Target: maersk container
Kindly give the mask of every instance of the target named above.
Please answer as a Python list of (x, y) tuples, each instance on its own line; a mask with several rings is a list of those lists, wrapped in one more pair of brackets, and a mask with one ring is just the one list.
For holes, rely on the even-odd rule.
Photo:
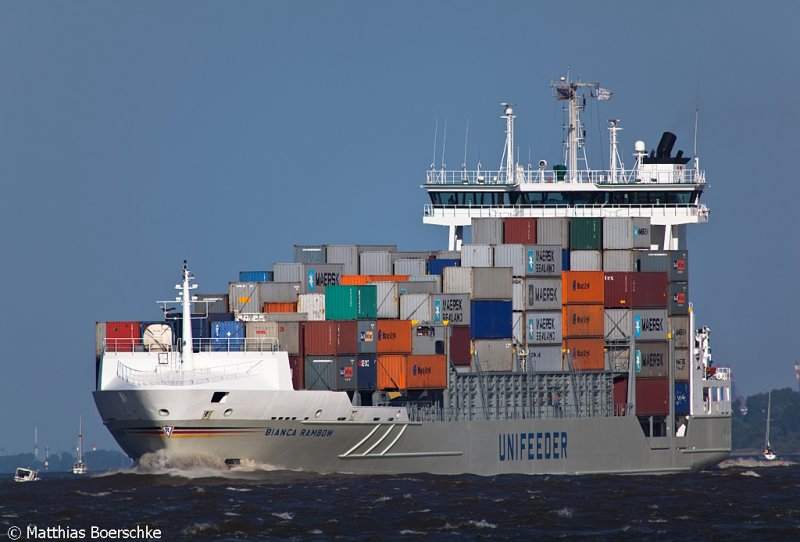
[(465, 267), (480, 268), (493, 267), (493, 246), (486, 244), (463, 244), (461, 252), (461, 266)]
[(397, 319), (399, 316), (399, 300), (397, 283), (393, 282), (377, 282), (372, 284), (376, 287), (377, 303), (377, 318), (382, 319)]
[(669, 324), (666, 309), (633, 309), (631, 313), (633, 320), (633, 330), (637, 343), (640, 341), (667, 341), (669, 330)]
[(279, 344), (279, 334), (278, 332), (279, 324), (276, 322), (246, 322), (245, 327), (246, 342), (245, 349), (248, 351), (270, 351)]
[[(299, 282), (274, 282), (270, 283), (260, 283), (263, 285), (260, 289), (263, 291), (261, 301), (273, 303), (277, 302), (292, 303), (297, 302), (297, 296), (303, 291), (303, 284)], [(261, 305), (259, 309), (252, 312), (261, 312)], [(239, 312), (251, 312), (243, 310)]]
[(669, 412), (669, 381), (665, 378), (659, 378), (651, 379), (641, 378), (636, 380), (636, 414), (640, 416), (654, 416), (667, 415)]
[(526, 310), (526, 279), (522, 278), (515, 278), (512, 279), (512, 306), (514, 311), (522, 311)]
[(675, 414), (680, 415), (684, 415), (689, 414), (689, 393), (688, 382), (675, 382), (674, 386), (675, 400)]
[(304, 373), (305, 389), (312, 390), (336, 390), (336, 356), (306, 356)]
[(671, 316), (669, 320), (670, 329), (675, 348), (688, 348), (690, 340), (689, 320), (689, 316)]
[(443, 283), (443, 293), (468, 293), (472, 299), (512, 299), (512, 273), (511, 268), (458, 267), (449, 267), (444, 270)]
[(499, 340), (473, 340), (473, 352), (474, 350), (473, 362), (479, 364), (481, 372), (511, 372), (514, 368), (514, 357), (515, 351), (513, 342), (507, 339)]
[(503, 219), (504, 228), (503, 237), (503, 242), (507, 244), (517, 244), (530, 245), (537, 244), (536, 218), (507, 218)]
[(530, 373), (543, 372), (559, 372), (563, 371), (562, 349), (561, 345), (529, 345), (527, 349), (526, 372)]
[(450, 326), (469, 326), (471, 322), (470, 303), (469, 294), (440, 294), (432, 296), (432, 321), (436, 324), (443, 324), (446, 320)]
[(394, 274), (397, 275), (424, 275), (426, 272), (426, 260), (419, 258), (399, 258), (394, 260), (393, 264)]
[(527, 253), (525, 245), (519, 244), (503, 244), (494, 246), (494, 267), (502, 268), (503, 267), (511, 267), (513, 277), (522, 277), (526, 276), (527, 264)]
[(326, 252), (326, 263), (338, 263), (343, 264), (343, 274), (348, 275), (354, 275), (358, 274), (359, 265), (358, 248), (356, 245), (328, 245)]
[(651, 238), (652, 227), (648, 218), (633, 218), (633, 248), (638, 249), (649, 249), (653, 241)]
[(239, 282), (270, 282), (274, 281), (274, 271), (239, 271)]
[(669, 368), (669, 344), (665, 341), (659, 342), (637, 342), (635, 346), (635, 355), (637, 376), (641, 378), (664, 378), (668, 376)]
[(631, 250), (605, 250), (602, 255), (603, 259), (603, 265), (602, 270), (605, 272), (632, 272), (636, 271), (636, 265), (635, 252)]
[(579, 217), (571, 219), (570, 226), (570, 250), (601, 250), (603, 237), (602, 230), (602, 219), (598, 218), (588, 218)]
[(346, 286), (341, 285), (327, 287), (325, 296), (326, 302), (325, 310), (327, 319), (334, 320), (371, 320), (377, 318), (377, 289), (375, 285), (355, 286)]
[(515, 341), (520, 344), (525, 344), (526, 340), (526, 311), (513, 311), (512, 316), (512, 336)]
[(504, 227), (502, 218), (472, 218), (471, 223), (471, 243), (478, 245), (495, 245), (503, 243), (503, 231)]
[(603, 271), (603, 256), (601, 251), (597, 250), (572, 250), (570, 257), (570, 271)]
[[(434, 294), (441, 293), (440, 281), (432, 281), (428, 280), (422, 281), (416, 281), (408, 280), (410, 281), (397, 283), (398, 293), (399, 295), (412, 294)], [(442, 278), (436, 275), (436, 278), (440, 279)], [(418, 276), (409, 276), (412, 277), (420, 277)]]
[(354, 355), (336, 356), (336, 389), (349, 391), (357, 389), (357, 357)]
[(632, 293), (632, 306), (643, 308), (648, 307), (659, 308), (666, 307), (668, 302), (668, 289), (667, 274), (662, 272), (640, 272), (631, 274), (633, 282)]
[(267, 284), (272, 284), (274, 283), (229, 282), (229, 308), (230, 312), (243, 313), (256, 313), (261, 312), (264, 300), (263, 296)]
[(210, 323), (211, 349), (216, 352), (233, 351), (243, 351), (245, 342), (245, 326), (244, 322), (234, 321), (218, 321)]
[(639, 248), (650, 249), (650, 226), (649, 219), (645, 218), (613, 218), (609, 217), (603, 219), (603, 249), (609, 249), (613, 250)]
[(360, 261), (359, 268), (359, 274), (364, 275), (392, 275), (392, 257), (390, 251), (364, 251), (359, 254)]
[(604, 314), (604, 336), (607, 341), (628, 341), (633, 333), (633, 321), (631, 309), (605, 309)]
[(667, 272), (669, 282), (685, 282), (689, 280), (688, 251), (682, 250), (674, 250), (672, 251), (644, 251), (637, 253), (639, 264), (639, 271), (646, 272)]
[(469, 366), (471, 363), (471, 349), (470, 328), (465, 326), (449, 326), (450, 342), (449, 354), (451, 363), (456, 366)]
[(274, 282), (283, 283), (299, 283), (304, 281), (304, 274), (303, 263), (275, 263), (273, 266)]
[(416, 320), (420, 322), (432, 322), (432, 303), (431, 294), (402, 294), (400, 297), (400, 320)]
[(529, 311), (552, 310), (559, 310), (562, 305), (562, 280), (559, 278), (528, 278), (525, 283), (526, 289), (526, 304), (525, 309)]
[(303, 279), (301, 293), (311, 293), (324, 294), (326, 286), (339, 285), (344, 268), (344, 264), (331, 264), (321, 263), (319, 264), (303, 264)]
[(561, 344), (563, 337), (563, 315), (561, 311), (534, 311), (526, 313), (525, 322), (525, 329), (526, 341), (528, 345), (538, 345)]
[(326, 263), (326, 245), (294, 245), (294, 261), (298, 263), (311, 264), (315, 264)]
[(365, 390), (377, 390), (377, 356), (374, 354), (360, 354), (356, 356), (357, 370), (356, 382), (358, 389)]
[(563, 267), (563, 252), (559, 245), (530, 245), (525, 247), (526, 270), (525, 274), (528, 276), (558, 276), (562, 273)]
[(669, 303), (668, 308), (670, 316), (677, 315), (688, 315), (689, 302), (688, 291), (688, 283), (676, 283), (669, 283)]
[(600, 338), (604, 337), (604, 308), (602, 304), (590, 305), (565, 305), (562, 311), (563, 327), (563, 338)]
[(427, 274), (432, 275), (442, 275), (444, 268), (449, 267), (461, 267), (461, 262), (460, 258), (458, 259), (432, 259), (427, 261)]
[(308, 316), (308, 320), (312, 321), (325, 320), (325, 295), (320, 293), (313, 293), (309, 294), (299, 294), (297, 300), (297, 312), (302, 313), (306, 313)]
[(569, 248), (569, 218), (538, 218), (536, 227), (537, 239), (536, 245), (556, 245), (565, 249)]
[(377, 353), (377, 322), (374, 320), (360, 320), (357, 324), (358, 342), (357, 349), (358, 353)]
[(606, 308), (631, 307), (633, 303), (634, 273), (621, 272), (604, 272), (604, 305)]
[(508, 300), (475, 300), (471, 301), (471, 324), (470, 326), (472, 339), (509, 339), (513, 336), (512, 319), (512, 303), (510, 299)]
[(411, 334), (412, 342), (411, 353), (414, 355), (442, 355), (446, 354), (445, 343), (446, 330), (445, 326), (428, 324), (426, 325), (417, 325), (412, 327)]
[(691, 364), (689, 358), (689, 350), (685, 348), (674, 348), (675, 366), (675, 380), (684, 382), (689, 380), (689, 372)]

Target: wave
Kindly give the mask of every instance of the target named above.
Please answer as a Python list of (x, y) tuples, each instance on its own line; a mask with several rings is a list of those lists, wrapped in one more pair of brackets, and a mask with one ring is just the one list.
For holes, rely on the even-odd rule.
[(718, 465), (718, 468), (722, 469), (737, 468), (746, 468), (750, 469), (755, 468), (781, 467), (794, 466), (799, 464), (793, 461), (777, 459), (772, 461), (752, 457), (750, 458), (734, 458), (725, 460)]

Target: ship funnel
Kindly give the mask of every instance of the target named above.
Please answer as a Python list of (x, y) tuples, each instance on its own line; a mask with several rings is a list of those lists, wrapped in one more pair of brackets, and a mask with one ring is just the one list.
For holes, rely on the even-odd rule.
[(657, 158), (670, 158), (672, 150), (677, 138), (674, 133), (668, 132), (664, 132), (660, 141), (657, 148), (656, 155)]

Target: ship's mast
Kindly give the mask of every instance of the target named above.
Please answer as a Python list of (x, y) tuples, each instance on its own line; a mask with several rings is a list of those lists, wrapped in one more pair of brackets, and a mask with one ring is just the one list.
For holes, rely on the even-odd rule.
[(585, 140), (584, 131), (579, 114), (585, 107), (585, 98), (578, 93), (579, 89), (583, 87), (599, 88), (598, 83), (586, 83), (579, 81), (570, 81), (568, 74), (550, 85), (556, 90), (556, 99), (561, 100), (568, 100), (567, 108), (568, 114), (567, 135), (565, 143), (566, 149), (567, 174), (565, 179), (571, 182), (578, 182), (578, 153), (581, 149), (584, 154), (583, 158), (586, 163), (585, 150), (584, 146)]
[(610, 135), (610, 173), (609, 171), (610, 181), (613, 183), (617, 182), (619, 170), (624, 170), (624, 165), (619, 158), (618, 145), (617, 132), (623, 129), (616, 124), (620, 121), (617, 119), (609, 119), (610, 127), (609, 126)]
[[(504, 109), (504, 114), (500, 117), (506, 119), (506, 142), (504, 150), (506, 175), (507, 182), (514, 182), (516, 168), (514, 152), (514, 120), (515, 116), (513, 113), (512, 104), (504, 102), (500, 104)], [(501, 163), (501, 168), (503, 167)]]
[(188, 263), (184, 260), (182, 275), (182, 283), (174, 287), (181, 291), (182, 295), (178, 298), (182, 303), (182, 341), (181, 345), (182, 365), (183, 370), (190, 371), (194, 369), (193, 360), (193, 342), (191, 324), (191, 297), (189, 291), (198, 287), (197, 284), (190, 284), (190, 281), (194, 278), (191, 274), (188, 267)]

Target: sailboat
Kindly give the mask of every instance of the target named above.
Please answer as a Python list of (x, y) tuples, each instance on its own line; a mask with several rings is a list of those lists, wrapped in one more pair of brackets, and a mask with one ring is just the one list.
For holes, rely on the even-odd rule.
[(87, 467), (83, 460), (83, 446), (82, 423), (82, 415), (79, 420), (79, 431), (78, 440), (77, 457), (75, 463), (73, 464), (72, 471), (73, 474), (86, 474), (88, 471)]
[(770, 388), (768, 398), (768, 405), (766, 427), (765, 439), (765, 443), (764, 448), (762, 454), (764, 458), (771, 461), (776, 459), (777, 455), (771, 447), (769, 439), (770, 422), (771, 412), (771, 390)]

